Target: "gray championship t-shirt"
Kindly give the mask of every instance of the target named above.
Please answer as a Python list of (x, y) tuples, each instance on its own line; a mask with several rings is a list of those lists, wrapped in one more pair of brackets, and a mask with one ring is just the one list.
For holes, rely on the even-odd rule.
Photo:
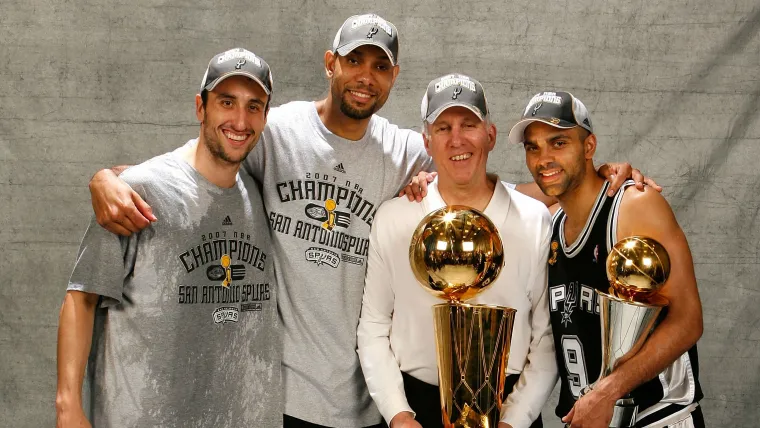
[(182, 159), (176, 151), (152, 159), (125, 172), (121, 177), (151, 205), (159, 221), (128, 239), (111, 234), (92, 221), (84, 237), (68, 288), (102, 295), (97, 311), (87, 377), (91, 387), (90, 401), (93, 427), (282, 427), (281, 330), (277, 315), (270, 235), (257, 185), (245, 174), (240, 174), (234, 187), (227, 189), (214, 186)]
[(276, 275), (279, 286), (278, 303), (285, 331), (283, 360), (286, 397), (285, 414), (320, 425), (355, 428), (375, 424), (382, 420), (368, 393), (356, 351), (356, 330), (360, 313), (371, 224), (377, 209), (382, 202), (395, 196), (418, 171), (432, 169), (432, 162), (425, 151), (421, 135), (411, 130), (401, 129), (378, 116), (372, 116), (367, 133), (360, 141), (350, 141), (332, 134), (320, 121), (314, 102), (292, 102), (271, 110), (263, 137), (244, 165), (260, 181), (271, 228), (277, 263)]

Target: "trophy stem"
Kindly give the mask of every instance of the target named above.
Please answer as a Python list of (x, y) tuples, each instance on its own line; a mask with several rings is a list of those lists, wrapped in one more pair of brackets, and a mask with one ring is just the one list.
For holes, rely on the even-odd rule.
[(433, 306), (435, 326), (439, 376), (440, 394), (444, 427), (496, 428), (500, 418), (500, 412), (504, 397), (504, 384), (515, 310), (510, 308), (484, 305), (474, 305), (452, 302)]

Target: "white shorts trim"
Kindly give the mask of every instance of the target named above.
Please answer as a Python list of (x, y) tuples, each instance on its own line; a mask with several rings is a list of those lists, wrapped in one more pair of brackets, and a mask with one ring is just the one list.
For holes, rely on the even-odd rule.
[(695, 427), (691, 413), (698, 407), (699, 403), (694, 403), (670, 415), (661, 420), (648, 425), (642, 428), (695, 428)]

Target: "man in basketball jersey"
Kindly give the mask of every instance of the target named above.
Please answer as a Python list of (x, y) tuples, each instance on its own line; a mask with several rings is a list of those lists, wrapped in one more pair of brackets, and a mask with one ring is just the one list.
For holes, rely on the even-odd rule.
[[(704, 427), (698, 402), (703, 397), (698, 380), (696, 343), (702, 333), (702, 312), (690, 251), (685, 237), (668, 203), (658, 192), (648, 188), (642, 192), (633, 190), (632, 182), (628, 182), (612, 196), (608, 196), (608, 184), (596, 174), (592, 161), (597, 142), (588, 112), (582, 102), (567, 92), (542, 92), (533, 97), (525, 109), (521, 120), (510, 130), (509, 141), (524, 144), (527, 165), (539, 187), (546, 195), (556, 197), (559, 202), (554, 211), (549, 260), (549, 306), (561, 384), (560, 399), (555, 413), (570, 427), (608, 427), (616, 400), (630, 393), (639, 406), (636, 427)], [(598, 380), (602, 359), (599, 307), (597, 291), (608, 287), (605, 269), (606, 256), (616, 241), (631, 235), (648, 235), (663, 244), (671, 257), (671, 275), (661, 291), (670, 303), (659, 324), (640, 351), (595, 385), (592, 391), (580, 397), (582, 388)]]

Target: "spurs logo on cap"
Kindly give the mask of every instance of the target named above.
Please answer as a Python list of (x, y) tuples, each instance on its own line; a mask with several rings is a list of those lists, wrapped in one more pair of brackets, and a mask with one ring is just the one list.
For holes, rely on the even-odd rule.
[(462, 75), (448, 75), (441, 78), (440, 81), (435, 84), (435, 92), (438, 93), (449, 87), (454, 85), (459, 86), (460, 94), (462, 88), (466, 88), (473, 92), (476, 92), (475, 84), (471, 81), (469, 77)]
[(229, 50), (218, 56), (217, 61), (218, 64), (221, 64), (232, 59), (240, 59), (240, 58), (252, 61), (257, 67), (261, 67), (261, 60), (251, 52), (239, 48)]
[(481, 120), (487, 120), (489, 112), (485, 95), (482, 85), (477, 80), (465, 75), (454, 73), (437, 78), (429, 83), (422, 101), (421, 109), (423, 121), (429, 124), (434, 123), (439, 115), (448, 108), (459, 106), (470, 110)]
[(200, 91), (211, 91), (222, 81), (231, 76), (244, 75), (256, 81), (265, 91), (269, 95), (271, 95), (272, 89), (272, 78), (270, 69), (268, 64), (253, 53), (242, 48), (234, 48), (216, 55), (210, 61), (203, 78)]
[[(392, 28), (387, 21), (380, 17), (376, 15), (372, 14), (368, 14), (359, 17), (352, 22), (351, 27), (353, 29), (362, 26), (366, 25), (371, 24), (376, 27), (380, 27), (382, 29), (390, 36), (393, 36), (393, 32)], [(373, 30), (377, 33), (377, 28)]]
[(374, 35), (378, 33), (378, 28), (373, 26), (369, 31), (366, 37), (368, 38), (372, 38)]
[(509, 135), (509, 142), (517, 144), (524, 144), (525, 130), (531, 123), (539, 121), (558, 128), (567, 129), (579, 126), (593, 133), (588, 111), (583, 103), (569, 92), (547, 92), (538, 93), (530, 99), (524, 110), (520, 121), (511, 128)]

